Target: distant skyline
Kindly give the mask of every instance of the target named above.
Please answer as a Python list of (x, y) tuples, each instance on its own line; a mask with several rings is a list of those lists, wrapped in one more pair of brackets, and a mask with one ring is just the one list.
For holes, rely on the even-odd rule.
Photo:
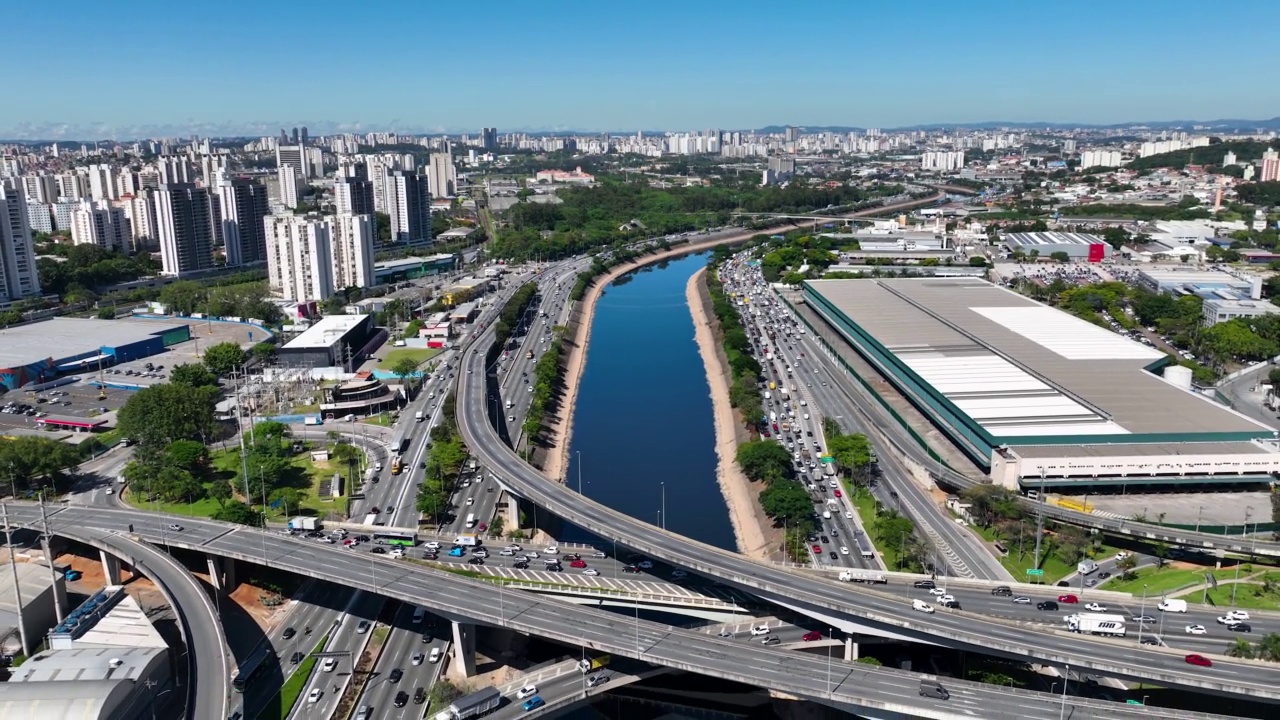
[(282, 127), (307, 125), (313, 135), (335, 132), (476, 133), (485, 125), (509, 131), (754, 128), (772, 125), (889, 127), (994, 121), (1102, 124), (1188, 119), (1267, 119), (1280, 115), (1273, 75), (1280, 52), (1270, 33), (1280, 19), (1280, 3), (1232, 0), (1213, 6), (1178, 0), (1153, 5), (1079, 0), (1068, 5), (992, 0), (979, 6), (922, 0), (891, 5), (845, 1), (788, 3), (654, 0), (640, 5), (569, 0), (539, 4), (494, 0), (479, 5), (388, 0), (357, 6), (325, 0), (296, 5), (227, 0), (212, 7), (136, 0), (126, 6), (71, 0), (52, 15), (47, 7), (20, 2), (6, 12), (6, 111), (0, 115), (0, 139), (127, 139), (162, 136), (272, 135)]

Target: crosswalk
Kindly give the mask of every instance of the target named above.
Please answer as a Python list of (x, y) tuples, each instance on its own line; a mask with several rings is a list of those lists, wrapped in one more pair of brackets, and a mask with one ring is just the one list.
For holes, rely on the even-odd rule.
[(747, 597), (729, 588), (709, 587), (690, 588), (678, 584), (648, 580), (583, 575), (578, 573), (556, 572), (532, 570), (521, 570), (507, 567), (486, 565), (474, 567), (475, 571), (489, 575), (517, 581), (526, 581), (592, 589), (612, 590), (623, 593), (653, 595), (678, 598), (715, 598), (730, 602), (744, 602)]

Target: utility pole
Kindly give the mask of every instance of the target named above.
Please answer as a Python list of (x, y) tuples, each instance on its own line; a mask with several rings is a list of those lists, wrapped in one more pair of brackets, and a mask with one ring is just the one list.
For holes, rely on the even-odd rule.
[(53, 585), (55, 614), (59, 625), (64, 619), (62, 606), (57, 597), (58, 574), (55, 565), (52, 549), (52, 543), (44, 501), (44, 487), (39, 490), (39, 501), (43, 532), (43, 544), (46, 557), (49, 564)]
[(20, 637), (24, 655), (30, 657), (31, 647), (27, 634), (23, 617), (23, 604), (13, 547), (11, 529), (8, 520), (6, 504), (0, 504), (0, 513), (3, 517), (3, 521), (11, 573), (13, 578), (15, 598), (17, 607), (17, 614)]
[(1043, 530), (1043, 517), (1045, 472), (1042, 468), (1038, 493), (1037, 514), (1037, 527), (1035, 541), (1034, 567), (1039, 569), (1041, 552), (1041, 546)]

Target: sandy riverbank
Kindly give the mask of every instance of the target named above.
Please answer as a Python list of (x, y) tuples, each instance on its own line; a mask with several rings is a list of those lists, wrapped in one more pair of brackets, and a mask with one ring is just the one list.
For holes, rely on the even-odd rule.
[(752, 232), (738, 234), (645, 256), (629, 263), (615, 267), (599, 278), (589, 287), (579, 306), (581, 313), (572, 335), (565, 337), (565, 346), (569, 349), (565, 362), (564, 391), (555, 416), (551, 419), (544, 437), (548, 450), (541, 470), (546, 477), (562, 483), (567, 469), (568, 454), (572, 431), (572, 418), (580, 380), (585, 364), (596, 302), (605, 289), (617, 278), (640, 267), (664, 260), (710, 249), (718, 245), (742, 241), (759, 233)]
[(753, 559), (768, 560), (783, 543), (782, 532), (775, 528), (760, 506), (756, 490), (736, 462), (736, 449), (740, 443), (750, 439), (730, 403), (729, 390), (732, 380), (727, 361), (712, 329), (709, 294), (704, 282), (707, 271), (704, 267), (693, 274), (686, 287), (686, 299), (694, 323), (696, 343), (706, 371), (713, 408), (717, 460), (717, 480), (726, 503), (739, 552)]

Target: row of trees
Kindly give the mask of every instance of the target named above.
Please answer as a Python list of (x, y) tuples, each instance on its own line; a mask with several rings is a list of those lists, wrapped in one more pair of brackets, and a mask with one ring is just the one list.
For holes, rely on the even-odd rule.
[(36, 242), (43, 257), (37, 258), (37, 269), (42, 291), (46, 294), (55, 294), (68, 303), (97, 300), (96, 291), (103, 286), (128, 281), (159, 272), (160, 264), (147, 253), (127, 255), (91, 244), (74, 245), (56, 241), (37, 232)]
[(425, 516), (431, 517), (438, 525), (443, 517), (451, 511), (449, 502), (468, 454), (456, 427), (456, 397), (451, 391), (444, 399), (439, 422), (430, 432), (426, 457), (423, 463), (424, 475), (415, 500), (415, 508)]
[[(1036, 544), (1036, 523), (1029, 517), (1012, 490), (994, 485), (982, 485), (963, 490), (960, 495), (970, 506), (969, 512), (979, 526), (989, 530), (993, 539), (1013, 551), (1015, 547), (1021, 558)], [(1052, 554), (1065, 564), (1071, 565), (1089, 556), (1096, 548), (1099, 538), (1075, 526), (1046, 521), (1041, 541), (1042, 551), (1041, 562)], [(1127, 570), (1121, 567), (1122, 572), (1132, 572), (1136, 563)]]
[(746, 476), (753, 482), (762, 483), (764, 487), (759, 494), (759, 500), (763, 511), (774, 520), (775, 526), (785, 526), (788, 530), (788, 548), (793, 545), (792, 532), (801, 537), (815, 529), (816, 523), (814, 516), (814, 503), (803, 486), (794, 476), (791, 456), (783, 446), (771, 440), (756, 440), (743, 443), (738, 446), (735, 456), (736, 461)]
[(523, 285), (516, 290), (504, 305), (495, 324), (495, 346), (504, 347), (521, 321), (526, 311), (536, 299), (538, 291), (537, 283), (530, 282)]
[(81, 458), (79, 449), (66, 443), (39, 437), (21, 436), (0, 441), (0, 480), (5, 483), (0, 492), (8, 492), (17, 497), (27, 496), (43, 487), (51, 487), (57, 490), (64, 490), (70, 478), (70, 470)]
[(531, 443), (541, 431), (547, 413), (554, 405), (555, 398), (561, 387), (562, 371), (561, 357), (563, 348), (563, 336), (566, 330), (564, 326), (557, 325), (552, 330), (552, 339), (547, 349), (538, 359), (534, 366), (531, 382), (533, 390), (529, 408), (524, 420), (522, 428)]
[(731, 376), (729, 398), (731, 406), (740, 412), (745, 423), (752, 428), (764, 414), (759, 386), (762, 367), (752, 355), (752, 345), (731, 298), (727, 295), (719, 278), (717, 269), (721, 260), (730, 252), (727, 248), (717, 248), (712, 257), (706, 277), (706, 283), (711, 301), (711, 310), (717, 321)]
[(201, 313), (214, 317), (231, 317), (252, 318), (263, 321), (266, 325), (274, 325), (282, 319), (281, 310), (269, 300), (267, 282), (251, 282), (222, 286), (209, 286), (199, 282), (186, 280), (172, 283), (163, 287), (159, 294), (159, 300), (167, 306), (170, 312), (185, 315)]

